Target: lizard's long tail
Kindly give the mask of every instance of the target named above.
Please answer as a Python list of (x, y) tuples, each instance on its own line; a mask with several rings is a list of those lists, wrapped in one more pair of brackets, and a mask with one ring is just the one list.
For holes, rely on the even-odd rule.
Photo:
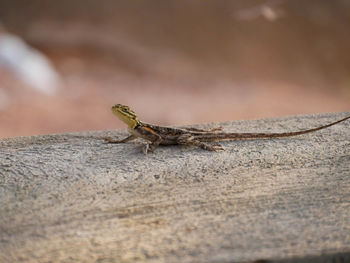
[(215, 136), (211, 136), (199, 135), (197, 138), (202, 141), (208, 141), (208, 142), (228, 140), (241, 140), (256, 139), (271, 138), (288, 137), (293, 136), (300, 135), (317, 131), (323, 129), (324, 129), (342, 122), (348, 119), (350, 119), (350, 116), (349, 116), (342, 119), (323, 126), (318, 127), (316, 128), (299, 131), (292, 132), (274, 133), (215, 133)]

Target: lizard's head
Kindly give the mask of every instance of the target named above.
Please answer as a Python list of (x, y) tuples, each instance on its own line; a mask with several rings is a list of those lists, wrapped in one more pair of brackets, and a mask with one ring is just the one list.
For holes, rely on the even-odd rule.
[(117, 104), (112, 107), (112, 111), (118, 118), (129, 126), (129, 128), (133, 129), (134, 128), (140, 123), (135, 113), (127, 106), (121, 105), (122, 104)]

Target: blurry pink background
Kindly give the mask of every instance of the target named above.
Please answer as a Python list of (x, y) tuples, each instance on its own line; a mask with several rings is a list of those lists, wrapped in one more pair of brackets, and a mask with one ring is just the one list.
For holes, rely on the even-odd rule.
[(330, 0), (304, 1), (298, 0), (254, 1), (250, 0), (232, 1), (191, 0), (165, 1), (158, 0), (116, 1), (109, 0), (41, 1), (0, 0), (0, 42), (6, 36), (17, 37), (29, 47), (26, 51), (35, 55), (37, 50), (50, 62), (48, 66), (56, 76), (48, 79), (42, 71), (31, 73), (40, 79), (38, 83), (20, 76), (36, 67), (21, 61), (34, 62), (24, 53), (20, 59), (15, 56), (21, 52), (15, 51), (13, 61), (0, 51), (0, 138), (8, 137), (90, 130), (104, 130), (126, 127), (109, 111), (112, 105), (118, 103), (130, 105), (143, 121), (161, 125), (178, 125), (301, 114), (350, 111), (350, 1)]

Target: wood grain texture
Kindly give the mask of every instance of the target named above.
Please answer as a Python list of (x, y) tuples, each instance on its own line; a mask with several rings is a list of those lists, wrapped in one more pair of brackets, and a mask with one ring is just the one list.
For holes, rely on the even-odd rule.
[[(215, 153), (189, 147), (177, 146), (159, 147), (154, 154), (143, 155), (140, 151), (140, 142), (118, 145), (105, 144), (101, 136), (125, 136), (125, 131), (94, 132), (26, 137), (0, 140), (0, 262), (186, 262), (247, 262), (261, 260), (268, 262), (290, 262), (313, 259), (316, 263), (331, 259), (350, 260), (350, 120), (321, 131), (291, 138), (226, 142), (222, 143), (227, 151)], [(221, 124), (225, 131), (244, 132), (274, 132), (291, 131), (319, 126), (347, 116), (349, 113), (285, 117), (287, 118), (229, 122)], [(219, 124), (196, 125), (200, 128), (215, 127)]]

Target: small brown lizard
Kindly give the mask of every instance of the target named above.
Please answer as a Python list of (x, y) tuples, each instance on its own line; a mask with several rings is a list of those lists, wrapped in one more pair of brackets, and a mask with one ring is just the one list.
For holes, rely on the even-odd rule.
[(158, 126), (145, 123), (139, 121), (137, 115), (127, 106), (117, 104), (112, 107), (112, 112), (122, 121), (127, 124), (131, 135), (122, 140), (114, 140), (111, 138), (105, 138), (105, 141), (109, 143), (125, 143), (139, 137), (151, 142), (146, 144), (142, 151), (145, 153), (152, 152), (160, 145), (190, 145), (199, 147), (205, 150), (214, 151), (224, 150), (220, 144), (209, 144), (206, 142), (216, 142), (234, 140), (261, 139), (281, 137), (287, 137), (304, 134), (324, 129), (344, 121), (350, 118), (350, 116), (320, 127), (300, 131), (279, 133), (228, 133), (220, 132), (222, 128), (216, 128), (209, 130), (205, 130), (194, 128), (174, 128)]

